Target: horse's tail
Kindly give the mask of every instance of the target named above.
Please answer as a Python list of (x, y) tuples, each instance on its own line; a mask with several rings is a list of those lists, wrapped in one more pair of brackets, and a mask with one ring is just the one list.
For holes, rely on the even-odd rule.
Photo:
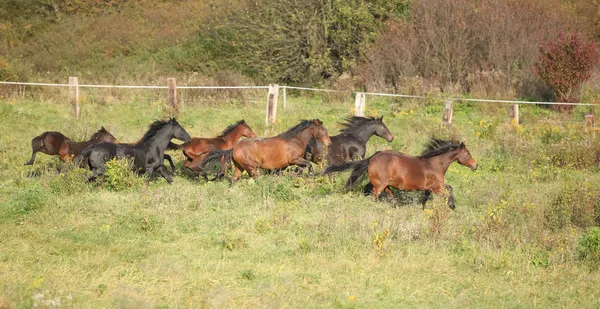
[(230, 163), (232, 159), (232, 155), (233, 149), (224, 150), (218, 149), (214, 149), (208, 153), (200, 165), (201, 170), (205, 172), (208, 171), (215, 171), (215, 170), (219, 172), (224, 173), (226, 167), (231, 167)]
[(352, 172), (348, 180), (345, 185), (345, 189), (348, 190), (359, 180), (362, 178), (367, 171), (370, 161), (372, 157), (380, 152), (376, 152), (376, 153), (369, 157), (365, 159), (357, 161), (353, 161), (339, 165), (330, 166), (325, 170), (324, 174), (328, 174), (336, 172), (341, 172), (353, 168)]
[(168, 147), (167, 145), (167, 150), (176, 150), (180, 149), (188, 143), (178, 144), (176, 144), (172, 142), (169, 142)]
[(88, 160), (89, 157), (94, 148), (94, 145), (92, 145), (87, 147), (78, 155), (77, 155), (74, 162), (76, 166), (82, 167), (82, 163)]

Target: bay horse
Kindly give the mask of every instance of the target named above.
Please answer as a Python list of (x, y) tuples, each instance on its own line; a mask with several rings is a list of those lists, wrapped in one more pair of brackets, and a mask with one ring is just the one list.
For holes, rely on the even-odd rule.
[(219, 166), (222, 173), (229, 162), (233, 162), (235, 167), (233, 176), (230, 182), (234, 183), (241, 175), (246, 170), (253, 178), (257, 177), (259, 169), (274, 170), (284, 168), (291, 165), (303, 166), (309, 168), (309, 172), (313, 173), (311, 162), (303, 157), (306, 146), (310, 139), (314, 138), (329, 146), (331, 142), (327, 130), (320, 119), (314, 119), (312, 120), (302, 120), (299, 124), (276, 136), (268, 138), (251, 138), (242, 140), (235, 144), (231, 150), (214, 150), (209, 153), (204, 160), (201, 166), (203, 170), (215, 166)]
[(191, 138), (175, 118), (164, 121), (158, 120), (151, 124), (148, 131), (144, 135), (136, 144), (127, 144), (99, 143), (84, 150), (77, 158), (78, 163), (85, 160), (93, 174), (87, 181), (93, 181), (99, 176), (105, 173), (105, 163), (114, 158), (132, 158), (134, 167), (138, 173), (145, 172), (147, 177), (147, 182), (149, 182), (152, 175), (157, 172), (166, 179), (168, 183), (172, 182), (171, 176), (166, 171), (164, 164), (164, 153), (171, 139), (175, 138), (185, 142), (189, 142)]
[(364, 117), (354, 116), (356, 117), (346, 118), (345, 123), (341, 123), (344, 127), (338, 135), (331, 136), (331, 145), (327, 148), (321, 143), (312, 138), (306, 148), (305, 158), (319, 165), (326, 158), (329, 165), (339, 165), (353, 160), (364, 159), (366, 151), (366, 145), (369, 139), (374, 135), (384, 139), (388, 142), (393, 141), (393, 136), (383, 121), (383, 116), (378, 118), (372, 117)]
[(182, 149), (184, 155), (187, 159), (184, 163), (184, 167), (188, 168), (194, 172), (198, 173), (202, 173), (203, 177), (207, 179), (206, 175), (201, 168), (201, 164), (209, 151), (216, 149), (224, 150), (231, 149), (242, 137), (251, 138), (255, 138), (256, 135), (244, 119), (229, 126), (218, 136), (213, 138), (205, 138), (193, 137), (190, 142), (178, 145), (169, 142), (168, 150)]
[(452, 209), (456, 208), (452, 187), (444, 182), (444, 176), (451, 163), (455, 162), (468, 167), (475, 171), (478, 165), (471, 155), (465, 144), (454, 141), (447, 141), (436, 139), (431, 139), (423, 153), (419, 156), (410, 156), (393, 150), (387, 151), (381, 151), (366, 159), (328, 167), (325, 173), (338, 172), (353, 168), (351, 175), (344, 188), (348, 189), (367, 172), (370, 182), (365, 189), (372, 188), (372, 195), (376, 200), (383, 190), (389, 198), (393, 198), (390, 187), (406, 191), (422, 190), (426, 192), (426, 198), (423, 203), (424, 208), (425, 203), (432, 192), (438, 195), (443, 195), (444, 188), (448, 190), (448, 206)]
[(88, 141), (75, 142), (60, 132), (52, 131), (47, 131), (32, 139), (31, 143), (32, 151), (31, 159), (24, 165), (32, 165), (35, 161), (37, 152), (41, 152), (50, 155), (58, 155), (61, 160), (66, 162), (71, 161), (86, 148), (91, 145), (103, 142), (115, 142), (118, 140), (103, 127), (93, 134)]

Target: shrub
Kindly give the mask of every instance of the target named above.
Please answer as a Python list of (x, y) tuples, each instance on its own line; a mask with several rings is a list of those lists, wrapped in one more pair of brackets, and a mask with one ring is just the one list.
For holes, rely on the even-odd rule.
[(105, 163), (106, 169), (105, 177), (103, 182), (109, 190), (120, 191), (128, 189), (142, 186), (144, 182), (144, 178), (138, 176), (133, 170), (133, 164), (131, 160), (123, 159), (119, 160), (115, 158)]
[[(557, 39), (549, 41), (539, 47), (539, 55), (534, 65), (534, 69), (537, 75), (549, 85), (553, 89), (557, 102), (572, 102), (577, 101), (577, 93), (582, 83), (591, 77), (593, 70), (598, 62), (598, 50), (597, 45), (584, 39), (578, 33), (567, 34), (569, 35), (560, 34)], [(573, 106), (566, 106), (554, 105), (561, 110), (571, 110)]]
[(596, 264), (600, 263), (600, 227), (595, 226), (586, 233), (581, 236), (579, 240), (579, 244), (577, 248), (577, 254), (579, 259), (591, 261)]

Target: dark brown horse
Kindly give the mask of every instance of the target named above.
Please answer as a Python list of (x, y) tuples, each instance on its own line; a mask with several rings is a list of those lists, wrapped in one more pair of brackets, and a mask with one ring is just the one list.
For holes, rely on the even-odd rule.
[(381, 151), (366, 159), (347, 163), (342, 165), (329, 167), (324, 173), (337, 172), (353, 168), (352, 173), (345, 186), (348, 190), (367, 171), (370, 182), (366, 187), (372, 187), (372, 194), (376, 199), (384, 190), (389, 199), (393, 197), (389, 187), (407, 191), (420, 190), (426, 191), (428, 197), (432, 192), (439, 195), (444, 195), (444, 188), (448, 190), (448, 205), (451, 209), (455, 208), (453, 191), (452, 187), (444, 183), (444, 176), (451, 163), (456, 161), (460, 164), (469, 167), (473, 170), (477, 170), (477, 164), (464, 144), (453, 141), (444, 141), (436, 139), (432, 139), (421, 156), (411, 156), (395, 151)]
[(192, 138), (190, 142), (179, 145), (172, 143), (169, 144), (169, 150), (178, 149), (182, 148), (183, 153), (187, 159), (183, 165), (195, 172), (201, 172), (201, 164), (208, 152), (217, 149), (225, 150), (230, 149), (243, 137), (254, 138), (257, 136), (244, 120), (242, 120), (227, 127), (221, 134), (214, 138), (200, 138), (196, 137)]
[(307, 146), (305, 158), (319, 165), (326, 157), (328, 165), (339, 165), (353, 160), (364, 159), (366, 151), (366, 145), (369, 139), (374, 135), (378, 136), (389, 142), (393, 141), (393, 136), (383, 121), (383, 117), (378, 118), (370, 117), (359, 117), (357, 116), (345, 119), (345, 123), (342, 123), (343, 128), (340, 134), (331, 137), (331, 145), (327, 148), (312, 138)]
[(242, 140), (235, 144), (231, 150), (217, 150), (211, 151), (205, 159), (202, 165), (203, 170), (212, 165), (220, 166), (222, 172), (224, 164), (231, 161), (234, 163), (235, 167), (232, 183), (236, 181), (245, 170), (249, 173), (251, 177), (257, 177), (259, 169), (273, 170), (284, 168), (291, 165), (305, 166), (309, 168), (309, 172), (313, 173), (311, 162), (303, 158), (304, 152), (309, 139), (314, 138), (322, 142), (328, 146), (331, 142), (327, 130), (323, 124), (318, 118), (313, 120), (304, 120), (287, 131), (271, 138), (252, 138)]
[(88, 146), (103, 142), (115, 142), (118, 140), (103, 127), (101, 129), (92, 135), (88, 141), (76, 142), (59, 132), (51, 131), (45, 132), (38, 136), (32, 139), (31, 143), (32, 147), (32, 152), (31, 159), (24, 165), (32, 165), (35, 160), (37, 151), (50, 155), (58, 155), (62, 161), (71, 161), (84, 150)]

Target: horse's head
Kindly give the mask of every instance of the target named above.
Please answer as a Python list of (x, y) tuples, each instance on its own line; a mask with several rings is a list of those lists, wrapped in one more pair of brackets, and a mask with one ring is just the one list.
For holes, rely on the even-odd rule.
[(464, 143), (463, 141), (460, 146), (459, 152), (457, 158), (458, 163), (465, 166), (469, 167), (474, 171), (478, 168), (478, 164), (472, 157), (469, 150), (467, 148)]
[(116, 138), (102, 126), (101, 129), (94, 133), (90, 139), (90, 142), (95, 143), (101, 143), (105, 142), (112, 143), (116, 143), (118, 142)]
[(384, 139), (388, 142), (392, 142), (394, 137), (393, 136), (383, 121), (383, 116), (375, 119), (375, 135), (376, 135)]
[(189, 142), (191, 139), (190, 135), (189, 135), (183, 127), (179, 124), (175, 118), (171, 118), (170, 122), (172, 126), (172, 137), (185, 142)]
[(241, 130), (242, 137), (243, 136), (249, 138), (254, 138), (258, 137), (256, 135), (246, 122), (243, 120), (242, 120), (239, 127)]
[(315, 131), (314, 129), (313, 137), (317, 140), (322, 142), (325, 146), (329, 146), (331, 144), (331, 140), (328, 134), (328, 132), (324, 125), (322, 121), (318, 119), (314, 119), (313, 122), (315, 126)]

